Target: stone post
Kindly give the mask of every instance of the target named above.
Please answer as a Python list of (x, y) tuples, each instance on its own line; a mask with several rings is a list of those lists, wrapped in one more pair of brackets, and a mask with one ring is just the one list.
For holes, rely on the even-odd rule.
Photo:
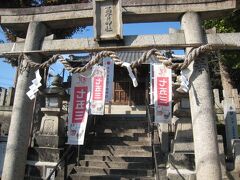
[[(21, 74), (20, 72), (17, 82), (15, 97), (13, 108), (9, 133), (4, 163), (2, 179), (7, 180), (13, 180), (17, 179), (21, 180), (24, 179), (25, 167), (27, 156), (29, 139), (31, 123), (32, 122), (33, 104), (34, 101), (30, 100), (27, 96), (26, 93), (29, 89), (31, 82), (34, 78), (34, 73), (35, 69), (25, 69)], [(29, 25), (26, 38), (24, 47), (24, 51), (39, 50), (46, 33), (46, 26), (39, 22), (31, 22)], [(29, 55), (30, 59), (36, 62), (41, 62), (40, 56), (36, 54)], [(27, 62), (23, 61), (23, 66), (25, 66)]]
[[(208, 63), (206, 56), (201, 56), (192, 63), (189, 67), (191, 72), (189, 82), (190, 80), (190, 89), (189, 94), (190, 100), (192, 121), (194, 141), (195, 158), (197, 179), (206, 180), (218, 180), (222, 179), (221, 174), (220, 162), (217, 141), (216, 127), (214, 113), (213, 109), (212, 92), (210, 83)], [(198, 14), (194, 12), (188, 12), (183, 15), (181, 20), (182, 28), (184, 31), (186, 43), (198, 43), (200, 44), (205, 43), (205, 36), (201, 27), (201, 20)], [(188, 53), (191, 48), (187, 48), (185, 53)]]

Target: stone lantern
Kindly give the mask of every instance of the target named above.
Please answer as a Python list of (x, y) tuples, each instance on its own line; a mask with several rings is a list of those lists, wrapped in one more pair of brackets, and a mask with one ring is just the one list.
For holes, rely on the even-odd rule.
[(45, 99), (46, 103), (44, 108), (40, 108), (44, 115), (42, 119), (40, 129), (36, 137), (36, 144), (39, 146), (56, 147), (60, 147), (64, 145), (65, 141), (65, 123), (61, 116), (66, 113), (62, 109), (62, 101), (66, 99), (67, 95), (63, 87), (62, 86), (62, 78), (59, 76), (54, 76), (50, 87), (45, 89), (43, 92), (44, 96), (45, 94)]
[(54, 167), (63, 155), (65, 142), (66, 142), (65, 131), (65, 120), (61, 117), (67, 113), (62, 108), (63, 101), (68, 99), (68, 96), (65, 90), (62, 86), (62, 78), (59, 76), (54, 76), (50, 87), (43, 90), (42, 93), (45, 97), (45, 107), (41, 108), (41, 110), (44, 114), (43, 119), (42, 117), (40, 129), (35, 135), (34, 142), (34, 147), (30, 148), (28, 154), (28, 158), (27, 171), (30, 176), (34, 176), (38, 175), (44, 179), (47, 178), (50, 172)]

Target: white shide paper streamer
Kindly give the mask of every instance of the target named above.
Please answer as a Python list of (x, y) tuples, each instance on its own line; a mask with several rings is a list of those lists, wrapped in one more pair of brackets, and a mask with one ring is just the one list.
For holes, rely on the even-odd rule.
[(137, 80), (132, 71), (131, 66), (130, 68), (131, 64), (130, 63), (124, 62), (122, 65), (122, 67), (126, 67), (128, 71), (129, 75), (132, 80), (134, 88), (135, 87), (139, 86), (138, 85), (138, 84)]
[(32, 84), (29, 88), (30, 90), (26, 93), (30, 100), (32, 100), (36, 97), (36, 93), (40, 90), (38, 88), (42, 85), (41, 82), (42, 77), (41, 76), (39, 71), (38, 69), (35, 73), (36, 78), (32, 80)]

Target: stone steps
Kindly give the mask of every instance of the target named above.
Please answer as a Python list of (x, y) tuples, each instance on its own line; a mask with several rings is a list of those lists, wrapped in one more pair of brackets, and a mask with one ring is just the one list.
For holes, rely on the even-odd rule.
[(106, 137), (106, 138), (113, 137), (132, 137), (136, 138), (143, 137), (148, 137), (148, 134), (144, 133), (139, 133), (123, 132), (119, 132), (113, 133), (115, 132), (111, 133), (103, 133), (99, 132), (101, 133), (96, 133), (95, 136), (103, 138)]
[(129, 117), (121, 115), (106, 115), (105, 114), (104, 119), (101, 120), (101, 122), (112, 121), (110, 122), (122, 121), (120, 122), (125, 121), (131, 122), (138, 121), (146, 121), (146, 117), (145, 116), (141, 116)]
[(132, 127), (142, 127), (146, 126), (146, 127), (148, 126), (148, 122), (147, 121), (137, 120), (132, 121), (131, 119), (130, 121), (128, 120), (112, 121), (108, 120), (102, 120), (104, 121), (100, 121), (98, 125), (98, 126), (102, 126), (103, 125), (107, 127), (123, 127), (121, 128), (127, 127), (125, 128)]
[(168, 179), (173, 180), (196, 180), (196, 172), (194, 170), (180, 169), (168, 169), (167, 172)]
[(114, 156), (102, 156), (90, 155), (84, 154), (86, 155), (82, 155), (81, 154), (80, 159), (84, 160), (95, 161), (114, 162), (141, 162), (145, 163), (150, 162), (152, 161), (152, 157), (142, 157), (132, 156), (134, 157), (128, 156), (129, 157), (125, 156), (118, 157)]
[(93, 133), (87, 136), (88, 144), (83, 154), (80, 155), (79, 165), (74, 167), (69, 176), (70, 180), (99, 180), (103, 179), (110, 180), (154, 180), (154, 172), (152, 169), (152, 154), (151, 139), (148, 133), (148, 124), (145, 118), (127, 118), (113, 117), (112, 119), (106, 115), (106, 119), (102, 119), (96, 122)]
[(174, 140), (175, 139), (180, 139), (185, 138), (193, 140), (193, 134), (192, 125), (189, 123), (190, 124), (186, 123), (178, 123), (177, 126), (175, 136)]
[(168, 158), (170, 165), (170, 169), (184, 169), (193, 170), (195, 168), (195, 164), (194, 159), (195, 159), (195, 155), (191, 153), (189, 154), (185, 152), (183, 153), (170, 153)]
[(134, 132), (139, 132), (140, 129), (145, 130), (144, 133), (147, 131), (148, 127), (147, 125), (143, 125), (127, 124), (118, 124), (120, 125), (114, 124), (113, 125), (109, 124), (105, 125), (101, 124), (102, 125), (97, 125), (95, 128), (96, 130), (101, 129), (99, 130), (109, 129), (113, 129), (111, 130), (118, 132), (116, 131), (120, 131), (120, 132), (124, 130), (132, 129), (136, 129), (137, 131)]
[(60, 171), (58, 172), (56, 178), (55, 176), (55, 180), (64, 180), (65, 176), (65, 172), (66, 173), (69, 175), (75, 166), (75, 162), (73, 163), (68, 164), (67, 169), (64, 169), (67, 167), (62, 167), (62, 171)]
[(103, 126), (99, 126), (101, 127), (96, 127), (95, 129), (96, 133), (111, 133), (115, 134), (124, 133), (147, 133), (148, 131), (148, 129), (146, 128), (125, 128), (117, 127), (107, 128)]
[(135, 123), (139, 124), (140, 123), (147, 123), (146, 119), (144, 118), (146, 117), (142, 118), (131, 118), (129, 121), (129, 118), (124, 118), (118, 117), (120, 118), (108, 118), (101, 120), (100, 120), (99, 124), (103, 124), (105, 123), (109, 124), (108, 123), (112, 124), (121, 123), (131, 123), (131, 124)]
[(195, 158), (194, 154), (193, 133), (191, 120), (190, 115), (190, 109), (188, 108), (182, 108), (180, 103), (177, 103), (174, 108), (174, 115), (175, 115), (179, 118), (176, 122), (175, 124), (176, 128), (174, 139), (171, 143), (171, 152), (168, 157), (170, 167), (168, 171), (168, 177), (173, 179), (177, 179), (181, 178), (180, 176), (176, 174), (175, 169), (181, 170), (183, 174), (186, 173), (183, 177), (188, 179), (190, 177), (195, 176), (195, 173), (193, 173), (194, 167), (195, 169), (195, 164), (194, 160)]
[(104, 141), (111, 141), (109, 142), (115, 141), (119, 142), (124, 141), (142, 141), (140, 142), (148, 141), (148, 143), (150, 139), (148, 138), (150, 137), (139, 137), (125, 136), (121, 137), (115, 136), (108, 135), (110, 136), (100, 136), (96, 135), (98, 136), (92, 135), (94, 136), (90, 136), (87, 138), (91, 140)]
[(121, 162), (111, 161), (113, 162), (105, 161), (100, 161), (92, 160), (90, 161), (82, 160), (78, 163), (80, 163), (80, 166), (87, 167), (109, 168), (116, 169), (152, 169), (152, 163), (150, 162)]
[(92, 150), (102, 150), (117, 151), (138, 151), (138, 150), (151, 152), (152, 151), (152, 147), (150, 146), (134, 146), (120, 145), (122, 146), (116, 145), (93, 145), (91, 146), (87, 149)]
[(127, 141), (120, 139), (110, 140), (112, 139), (107, 140), (99, 139), (93, 139), (92, 142), (92, 144), (110, 145), (127, 145), (132, 146), (130, 145), (139, 146), (149, 146), (151, 142), (147, 141)]
[(179, 102), (175, 104), (173, 110), (173, 114), (178, 117), (181, 118), (187, 118), (191, 117), (191, 113), (190, 108), (183, 108), (180, 102)]
[(83, 174), (100, 175), (110, 175), (127, 176), (133, 176), (137, 177), (141, 176), (152, 177), (154, 175), (153, 170), (139, 169), (123, 169), (107, 168), (87, 167), (75, 166), (75, 171), (76, 169), (77, 174), (81, 175)]
[(152, 157), (152, 152), (141, 150), (130, 150), (132, 151), (124, 150), (125, 151), (119, 150), (112, 151), (106, 150), (86, 150), (86, 154), (90, 154), (100, 156), (110, 156), (123, 157), (121, 156), (130, 157)]
[(69, 180), (155, 180), (155, 177), (140, 177), (130, 176), (126, 176), (110, 175), (95, 175), (83, 174), (80, 176), (77, 174), (72, 174), (69, 178)]
[(176, 132), (174, 138), (174, 139), (172, 142), (172, 152), (175, 153), (179, 153), (194, 154), (193, 134), (192, 126), (191, 122), (189, 118), (181, 118), (177, 121), (176, 126)]
[(194, 145), (193, 141), (183, 141), (173, 140), (173, 153), (181, 153), (194, 154)]

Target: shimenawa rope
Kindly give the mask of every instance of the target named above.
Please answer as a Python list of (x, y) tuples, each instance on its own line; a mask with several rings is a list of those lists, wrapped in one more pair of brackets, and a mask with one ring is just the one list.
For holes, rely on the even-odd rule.
[[(98, 53), (97, 53), (87, 64), (82, 67), (72, 67), (71, 65), (62, 55), (58, 54), (54, 55), (48, 60), (43, 63), (42, 64), (33, 62), (26, 54), (21, 54), (19, 57), (19, 62), (22, 62), (23, 59), (28, 64), (25, 66), (39, 69), (43, 69), (48, 67), (56, 62), (57, 60), (63, 64), (66, 70), (67, 70), (71, 73), (78, 73), (83, 72), (90, 68), (94, 65), (99, 63), (101, 59), (106, 58), (104, 57), (109, 57), (113, 60), (116, 65), (122, 66), (123, 63), (114, 51), (102, 51)], [(141, 57), (137, 60), (131, 63), (131, 68), (134, 68), (146, 62), (152, 55), (154, 56), (162, 63), (167, 67), (175, 70), (177, 69), (181, 70), (187, 68), (192, 61), (193, 61), (201, 54), (212, 51), (216, 49), (217, 48), (210, 44), (206, 44), (192, 50), (185, 58), (183, 63), (173, 63), (173, 59), (172, 58), (168, 58), (162, 55), (163, 54), (156, 49), (152, 49), (143, 53)]]

